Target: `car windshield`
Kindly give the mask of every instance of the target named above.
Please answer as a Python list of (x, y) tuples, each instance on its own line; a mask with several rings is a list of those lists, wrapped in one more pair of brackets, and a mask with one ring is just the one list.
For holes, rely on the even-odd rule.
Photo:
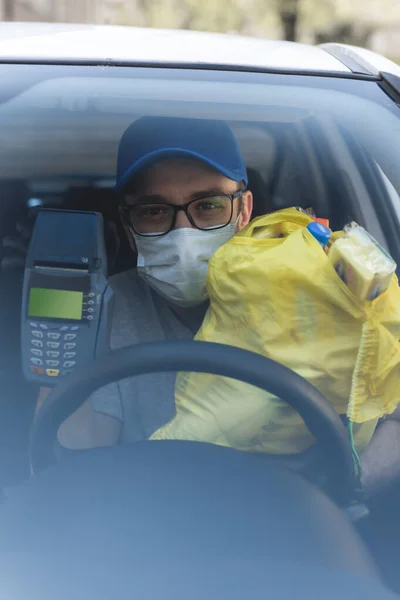
[[(0, 64), (0, 227), (1, 249), (0, 300), (0, 490), (15, 517), (0, 520), (3, 541), (13, 557), (31, 552), (36, 567), (15, 580), (30, 590), (29, 577), (61, 589), (68, 578), (58, 578), (58, 565), (74, 563), (88, 586), (110, 575), (122, 587), (143, 568), (162, 586), (154, 573), (175, 563), (187, 596), (185, 558), (193, 559), (199, 575), (202, 560), (228, 559), (227, 583), (231, 583), (232, 565), (263, 563), (320, 567), (363, 574), (359, 540), (352, 541), (348, 517), (364, 515), (362, 485), (373, 499), (399, 478), (398, 437), (390, 438), (399, 390), (400, 295), (393, 263), (400, 263), (400, 110), (395, 89), (384, 78), (350, 73), (286, 73), (204, 68), (46, 64)], [(371, 539), (382, 529), (382, 544), (369, 543), (384, 571), (388, 564), (398, 581), (393, 551), (398, 515), (398, 488), (381, 526), (372, 505)], [(365, 270), (365, 248), (375, 254), (388, 271)], [(110, 551), (105, 563), (98, 562), (94, 551)], [(308, 589), (315, 572), (300, 585)]]
[[(68, 373), (76, 365), (79, 326), (72, 330), (83, 297), (89, 320), (94, 300), (84, 292), (69, 291), (69, 296), (46, 292), (46, 285), (34, 285), (29, 307), (21, 275), (32, 230), (32, 218), (39, 208), (52, 208), (97, 211), (104, 217), (110, 279), (119, 276), (109, 344), (112, 349), (143, 341), (191, 339), (202, 322), (204, 311), (196, 313), (189, 328), (180, 308), (168, 319), (158, 294), (148, 297), (148, 290), (132, 305), (128, 297), (133, 284), (125, 277), (133, 270), (146, 238), (137, 234), (149, 233), (161, 211), (158, 205), (145, 213), (128, 209), (127, 223), (118, 208), (119, 199), (114, 193), (119, 142), (126, 128), (143, 116), (222, 121), (233, 131), (245, 163), (254, 204), (252, 218), (290, 207), (312, 208), (316, 216), (329, 220), (332, 230), (338, 230), (353, 219), (366, 228), (399, 261), (398, 237), (400, 214), (400, 109), (383, 84), (373, 78), (159, 68), (29, 65), (1, 65), (2, 85), (0, 96), (0, 193), (4, 244), (3, 269), (10, 292), (3, 300), (2, 316), (8, 328), (2, 351), (9, 361), (11, 347), (12, 366), (4, 376), (6, 390), (26, 389), (21, 382), (21, 363), (27, 360), (32, 373), (57, 377), (64, 366)], [(169, 374), (144, 376), (136, 387), (126, 381), (117, 383), (120, 400), (116, 405), (108, 387), (98, 393), (95, 410), (119, 422), (124, 421), (122, 440), (146, 439), (174, 415), (174, 381)], [(231, 215), (229, 200), (219, 194), (207, 208), (218, 206), (225, 222), (211, 222), (211, 230), (216, 223), (219, 243), (223, 244), (224, 228)], [(59, 319), (62, 303), (67, 303), (65, 332), (46, 332), (52, 318)], [(27, 357), (21, 358), (20, 310), (23, 326), (32, 328)], [(191, 220), (207, 232), (210, 222), (204, 219), (204, 206), (195, 204)], [(47, 381), (39, 379), (28, 390), (35, 403)], [(164, 220), (155, 233), (165, 233), (173, 218), (162, 208)], [(162, 250), (168, 257), (168, 236), (159, 237)], [(164, 390), (169, 390), (168, 406), (158, 398)], [(151, 215), (151, 226), (141, 223)], [(48, 304), (53, 303), (53, 312), (46, 313)], [(140, 230), (132, 238), (132, 225)], [(238, 330), (237, 345), (243, 347)], [(73, 226), (68, 235), (77, 236)], [(174, 281), (179, 275), (169, 274)]]

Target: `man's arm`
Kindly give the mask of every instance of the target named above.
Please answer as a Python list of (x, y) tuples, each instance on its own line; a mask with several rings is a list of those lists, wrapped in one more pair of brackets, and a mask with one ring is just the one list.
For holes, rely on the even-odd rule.
[[(121, 430), (121, 421), (117, 418), (93, 410), (90, 399), (88, 400), (72, 415), (60, 426), (58, 433), (58, 440), (61, 445), (69, 449), (85, 449), (94, 447), (116, 445), (119, 441)], [(52, 389), (41, 387), (36, 408), (36, 414)]]
[(386, 492), (396, 481), (400, 481), (400, 404), (393, 414), (387, 417), (378, 427), (372, 439), (366, 449), (361, 456), (362, 475), (361, 480), (367, 500), (378, 493)]

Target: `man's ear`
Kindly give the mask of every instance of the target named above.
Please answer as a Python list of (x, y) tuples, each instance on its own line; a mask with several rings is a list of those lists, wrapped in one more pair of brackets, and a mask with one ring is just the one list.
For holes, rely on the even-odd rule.
[(251, 190), (246, 190), (243, 194), (241, 200), (242, 205), (241, 212), (239, 217), (238, 226), (238, 232), (242, 229), (247, 226), (251, 219), (252, 212), (253, 208), (253, 196)]

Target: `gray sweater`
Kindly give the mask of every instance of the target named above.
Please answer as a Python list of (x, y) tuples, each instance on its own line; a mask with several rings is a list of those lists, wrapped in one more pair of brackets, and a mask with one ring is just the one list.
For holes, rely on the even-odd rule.
[[(176, 373), (157, 373), (122, 380), (104, 387), (91, 396), (90, 400), (94, 410), (119, 419), (122, 423), (122, 431), (121, 442), (128, 442), (146, 439), (156, 430), (174, 416), (174, 388)], [(194, 332), (183, 324), (163, 299), (153, 292), (149, 286), (137, 276), (136, 269), (111, 277), (110, 283), (114, 290), (116, 299), (110, 344), (111, 350), (139, 343), (167, 340), (191, 340)]]

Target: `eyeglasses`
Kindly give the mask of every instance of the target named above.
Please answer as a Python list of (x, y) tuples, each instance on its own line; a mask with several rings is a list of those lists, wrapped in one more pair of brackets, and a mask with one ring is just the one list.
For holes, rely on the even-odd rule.
[(220, 229), (228, 225), (232, 221), (234, 200), (241, 197), (244, 190), (240, 190), (232, 195), (217, 195), (193, 200), (184, 204), (176, 205), (165, 203), (144, 203), (130, 206), (122, 204), (122, 209), (128, 219), (128, 223), (136, 234), (143, 236), (161, 236), (170, 232), (175, 226), (178, 211), (184, 212), (192, 226), (200, 230)]

